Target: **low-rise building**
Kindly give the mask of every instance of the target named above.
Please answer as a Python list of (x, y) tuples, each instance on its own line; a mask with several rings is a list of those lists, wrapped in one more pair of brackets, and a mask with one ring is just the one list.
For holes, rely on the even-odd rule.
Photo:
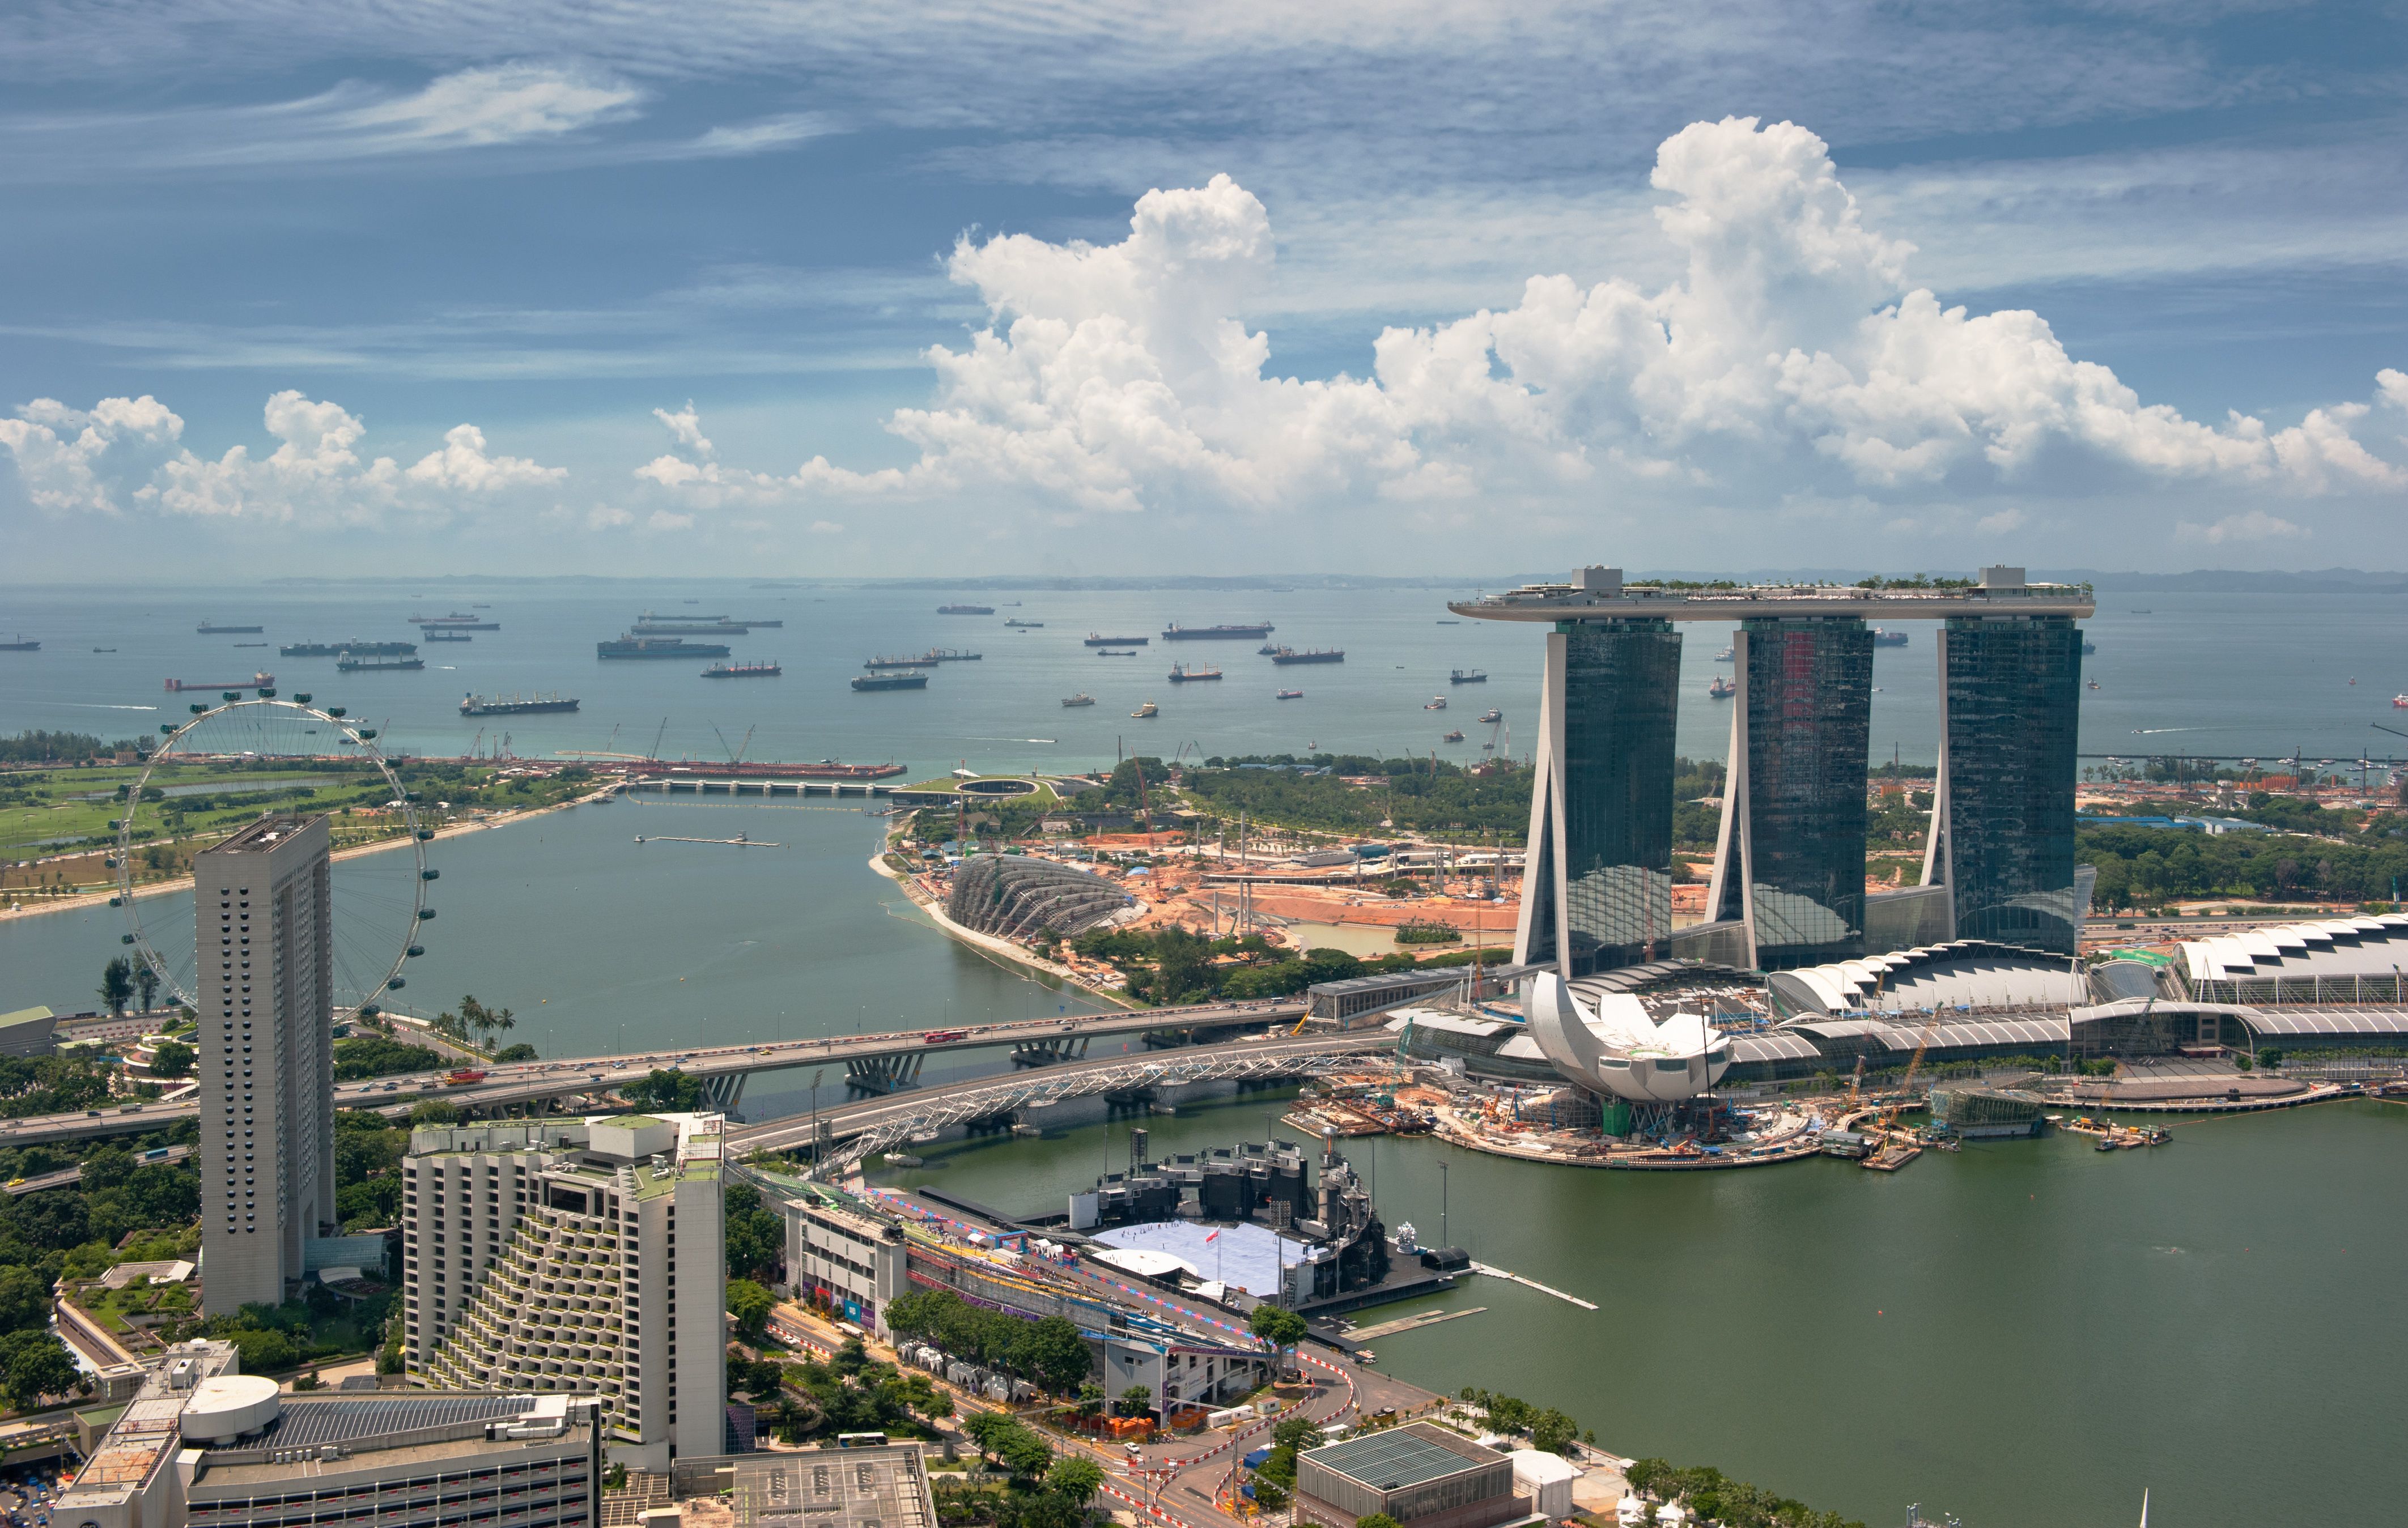
[(566, 1391), (597, 1397), (609, 1456), (637, 1468), (664, 1469), (673, 1456), (720, 1455), (724, 1449), (724, 1286), (722, 1118), (714, 1114), (601, 1118), (580, 1122), (498, 1122), (417, 1130), (404, 1167), (404, 1356), (412, 1383), (449, 1390)]
[(786, 1230), (785, 1274), (781, 1292), (824, 1306), (867, 1330), (884, 1334), (884, 1312), (891, 1302), (909, 1290), (906, 1250), (900, 1227), (891, 1221), (865, 1214), (831, 1192), (772, 1183), (767, 1188), (784, 1217)]
[(1297, 1454), (1295, 1503), (1295, 1521), (1326, 1528), (1352, 1528), (1362, 1517), (1384, 1513), (1405, 1528), (1489, 1528), (1539, 1521), (1531, 1497), (1516, 1494), (1512, 1458), (1428, 1421), (1416, 1421)]
[(595, 1402), (558, 1394), (393, 1392), (281, 1394), (273, 1379), (240, 1375), (238, 1352), (230, 1343), (197, 1341), (171, 1349), (152, 1366), (141, 1392), (119, 1415), (51, 1511), (52, 1521), (85, 1528), (169, 1528), (399, 1522), (428, 1528), (489, 1524), (523, 1528), (586, 1528), (597, 1521), (601, 1457)]

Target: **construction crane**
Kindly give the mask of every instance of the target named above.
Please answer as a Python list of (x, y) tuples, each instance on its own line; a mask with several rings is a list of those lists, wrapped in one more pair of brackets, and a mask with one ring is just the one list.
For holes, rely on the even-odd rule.
[(1856, 1058), (1847, 1094), (1847, 1109), (1852, 1114), (1861, 1107), (1860, 1087), (1865, 1068), (1865, 1055), (1860, 1051)]
[(1885, 1134), (1891, 1129), (1898, 1115), (1912, 1105), (1914, 1080), (1919, 1072), (1932, 1034), (1939, 1023), (1942, 1010), (1935, 1005), (1918, 1034), (1916, 1045), (1901, 1085), (1899, 1096), (1883, 1108), (1876, 1121), (1876, 1132)]
[(657, 761), (660, 756), (659, 751), (669, 719), (665, 716), (647, 757), (647, 761)]

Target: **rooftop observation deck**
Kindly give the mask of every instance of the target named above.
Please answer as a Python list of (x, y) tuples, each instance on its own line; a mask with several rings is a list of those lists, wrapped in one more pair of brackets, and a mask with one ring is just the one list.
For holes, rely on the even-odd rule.
[(1968, 583), (1885, 582), (1873, 585), (1691, 583), (1626, 583), (1619, 568), (1591, 566), (1578, 571), (1570, 582), (1533, 584), (1473, 601), (1449, 603), (1453, 614), (1486, 620), (1544, 621), (1639, 618), (1698, 621), (1723, 621), (1788, 617), (1870, 618), (1882, 621), (1937, 620), (1988, 616), (2063, 616), (2085, 620), (2095, 613), (2095, 597), (2089, 585), (2029, 583), (2019, 567), (1983, 568), (1979, 581)]

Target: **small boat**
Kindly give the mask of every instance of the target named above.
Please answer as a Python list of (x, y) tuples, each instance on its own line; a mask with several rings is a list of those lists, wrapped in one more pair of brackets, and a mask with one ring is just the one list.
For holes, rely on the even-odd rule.
[(1479, 717), (1478, 721), (1484, 724), (1495, 723), (1502, 720), (1502, 713), (1500, 708), (1491, 707)]
[(1446, 708), (1448, 704), (1444, 696), (1435, 696), (1422, 707), (1426, 710), (1441, 710)]
[(1726, 678), (1717, 676), (1710, 685), (1708, 693), (1710, 698), (1718, 700), (1730, 698), (1737, 693), (1737, 686)]
[(96, 647), (92, 650), (94, 653), (113, 653), (119, 650), (113, 647), (104, 648)]
[(1720, 663), (1729, 663), (1735, 661), (1735, 646), (1727, 646), (1714, 655), (1714, 661)]
[(2096, 691), (2100, 689), (2100, 682), (2095, 679), (2087, 680), (2086, 687), (2090, 690)]
[(1142, 704), (1140, 708), (1130, 713), (1132, 719), (1150, 719), (1158, 716), (1158, 707), (1155, 703), (1149, 701)]
[(1277, 644), (1267, 642), (1257, 649), (1257, 654), (1268, 656), (1276, 655), (1281, 650)]
[(1284, 689), (1277, 692), (1275, 698), (1281, 700), (1302, 698), (1304, 693), (1301, 690)]
[(1093, 696), (1082, 692), (1065, 699), (1060, 703), (1066, 707), (1090, 707), (1096, 704)]
[(2392, 703), (2395, 707), (2408, 708), (2408, 693), (2396, 694)]
[(1448, 744), (1459, 743), (1465, 740), (1465, 734), (1459, 730), (1453, 730), (1441, 735), (1441, 741)]

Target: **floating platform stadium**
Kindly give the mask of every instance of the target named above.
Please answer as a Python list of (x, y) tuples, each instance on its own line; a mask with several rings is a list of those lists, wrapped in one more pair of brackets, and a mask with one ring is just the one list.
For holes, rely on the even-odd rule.
[(1326, 1314), (1436, 1291), (1452, 1284), (1451, 1275), (1409, 1259), (1399, 1266), (1366, 1186), (1331, 1142), (1325, 1142), (1316, 1166), (1305, 1147), (1278, 1139), (1146, 1162), (1146, 1131), (1132, 1132), (1130, 1169), (1100, 1178), (1093, 1190), (1069, 1195), (1068, 1227), (1101, 1249), (1087, 1255), (1128, 1274), (1227, 1304), (1236, 1292), (1310, 1313)]

